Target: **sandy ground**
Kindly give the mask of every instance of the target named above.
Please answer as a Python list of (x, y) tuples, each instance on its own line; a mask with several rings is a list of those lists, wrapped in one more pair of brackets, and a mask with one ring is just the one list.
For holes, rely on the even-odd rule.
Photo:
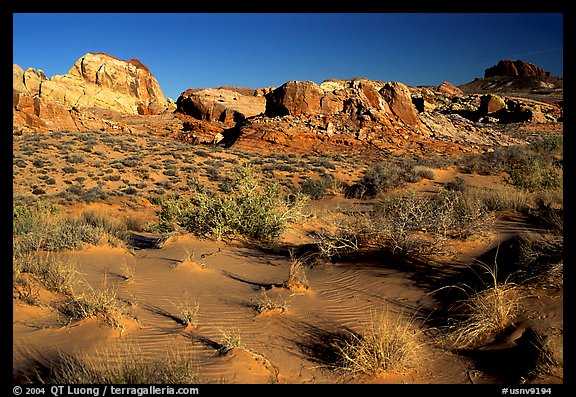
[[(98, 351), (121, 352), (129, 345), (146, 360), (160, 357), (172, 350), (193, 357), (199, 368), (200, 377), (207, 382), (242, 383), (435, 383), (450, 384), (499, 382), (497, 375), (475, 368), (474, 361), (428, 344), (423, 354), (422, 365), (417, 369), (374, 376), (352, 377), (333, 370), (323, 356), (322, 348), (330, 336), (344, 329), (362, 332), (367, 328), (373, 314), (386, 309), (412, 319), (416, 326), (423, 327), (425, 313), (436, 305), (425, 277), (432, 279), (434, 273), (448, 272), (447, 264), (429, 263), (425, 269), (387, 257), (339, 263), (320, 262), (307, 271), (309, 290), (292, 291), (281, 285), (288, 277), (290, 262), (287, 254), (264, 252), (237, 241), (207, 241), (188, 236), (169, 239), (160, 249), (143, 249), (132, 252), (104, 245), (60, 254), (75, 258), (85, 280), (95, 288), (111, 287), (127, 305), (129, 314), (123, 320), (124, 332), (92, 319), (65, 325), (49, 307), (33, 307), (14, 300), (14, 364), (16, 369), (30, 357), (51, 357), (58, 352), (67, 353), (87, 352), (95, 356)], [(543, 317), (561, 333), (562, 327), (562, 295), (552, 293), (532, 306), (533, 315)], [(491, 248), (510, 233), (504, 232), (463, 247), (451, 266), (457, 267)], [(177, 305), (187, 299), (199, 305), (198, 326), (187, 327), (179, 323)], [(242, 346), (223, 356), (218, 354), (216, 347), (226, 331), (240, 336)], [(258, 314), (253, 305), (264, 292), (274, 301), (283, 303), (287, 310)], [(290, 242), (303, 239), (302, 234), (295, 230), (286, 237)], [(133, 277), (127, 281), (122, 275), (127, 267), (132, 269)], [(556, 383), (562, 378), (548, 377), (545, 381)], [(107, 359), (113, 359), (113, 354), (106, 352)]]

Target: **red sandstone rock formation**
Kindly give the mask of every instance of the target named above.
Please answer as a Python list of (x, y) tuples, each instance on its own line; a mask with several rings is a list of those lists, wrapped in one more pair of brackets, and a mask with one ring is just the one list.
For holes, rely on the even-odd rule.
[(436, 88), (436, 91), (442, 94), (447, 95), (461, 95), (465, 93), (459, 88), (446, 81), (445, 81)]
[(512, 61), (510, 60), (500, 60), (497, 65), (490, 67), (485, 70), (485, 78), (496, 76), (509, 76), (516, 77), (514, 76), (533, 77), (543, 76), (547, 77), (551, 73), (533, 64), (525, 62), (521, 60)]

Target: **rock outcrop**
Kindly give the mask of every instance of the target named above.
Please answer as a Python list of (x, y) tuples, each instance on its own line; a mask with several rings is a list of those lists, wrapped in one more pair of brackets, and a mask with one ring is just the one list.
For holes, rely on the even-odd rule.
[(240, 90), (221, 89), (190, 89), (182, 93), (177, 101), (177, 111), (187, 114), (199, 120), (203, 120), (211, 122), (221, 122), (227, 124), (232, 124), (243, 121), (246, 118), (255, 116), (264, 112), (266, 108), (266, 101), (263, 96), (247, 95), (242, 94)]
[(266, 95), (266, 115), (270, 117), (291, 115), (296, 116), (306, 114), (319, 114), (321, 106), (321, 101), (324, 95), (324, 91), (319, 86), (313, 82), (289, 81)]
[[(140, 115), (159, 114), (175, 106), (165, 98), (156, 80), (145, 66), (139, 60), (123, 61), (108, 55), (90, 53), (78, 59), (68, 74), (54, 76), (48, 80), (43, 71), (30, 68), (25, 71), (18, 65), (13, 65), (13, 86), (14, 124), (39, 128), (58, 129), (83, 128), (87, 123), (91, 126), (102, 124), (88, 114), (93, 108), (113, 110), (120, 113)], [(97, 123), (93, 123), (86, 121), (92, 119)]]
[(414, 126), (418, 126), (417, 112), (412, 102), (409, 90), (404, 84), (397, 82), (386, 83), (367, 79), (358, 79), (356, 80), (329, 80), (318, 85), (312, 82), (290, 81), (266, 95), (266, 113), (267, 117), (308, 115), (312, 116), (335, 116), (344, 115), (353, 120), (384, 122), (388, 124), (394, 122)]
[(436, 88), (436, 91), (444, 95), (461, 95), (465, 93), (459, 88), (446, 81), (445, 81)]
[(497, 65), (485, 69), (484, 77), (487, 78), (495, 76), (503, 76), (514, 77), (518, 76), (523, 77), (540, 77), (538, 76), (546, 77), (550, 75), (550, 73), (539, 67), (531, 63), (528, 63), (521, 60), (511, 61), (513, 60), (500, 60)]

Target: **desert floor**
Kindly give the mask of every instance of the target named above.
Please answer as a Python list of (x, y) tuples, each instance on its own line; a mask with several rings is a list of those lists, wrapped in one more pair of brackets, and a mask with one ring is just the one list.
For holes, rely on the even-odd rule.
[[(392, 254), (384, 250), (363, 250), (331, 260), (319, 259), (306, 266), (307, 287), (287, 286), (294, 251), (301, 253), (314, 244), (314, 234), (334, 215), (371, 205), (370, 200), (347, 198), (339, 191), (318, 200), (310, 200), (303, 211), (307, 216), (292, 225), (273, 243), (259, 243), (229, 236), (218, 240), (178, 232), (165, 236), (160, 244), (146, 248), (106, 242), (83, 245), (80, 249), (38, 253), (74, 262), (82, 283), (76, 291), (99, 290), (111, 292), (122, 311), (113, 325), (96, 316), (80, 320), (69, 318), (56, 308), (61, 295), (31, 282), (33, 303), (22, 298), (22, 289), (14, 288), (13, 313), (13, 378), (25, 381), (34, 368), (45, 370), (64, 356), (88, 357), (93, 363), (145, 362), (184, 357), (192, 363), (197, 383), (422, 383), (445, 384), (524, 382), (525, 351), (515, 342), (528, 327), (547, 336), (557, 362), (550, 371), (528, 379), (529, 383), (563, 383), (563, 289), (533, 288), (522, 300), (520, 313), (500, 339), (475, 350), (452, 350), (438, 342), (442, 314), (447, 305), (436, 292), (452, 285), (477, 259), (506, 258), (507, 250), (519, 236), (543, 237), (547, 232), (516, 211), (501, 211), (492, 229), (463, 240), (448, 241), (440, 252), (421, 257)], [(193, 179), (216, 189), (226, 175), (243, 163), (252, 161), (258, 171), (290, 188), (327, 170), (339, 179), (351, 183), (360, 178), (366, 166), (361, 160), (338, 156), (276, 154), (264, 156), (219, 148), (190, 146), (149, 133), (127, 138), (106, 132), (66, 132), (14, 136), (14, 198), (38, 197), (61, 206), (67, 214), (76, 215), (86, 210), (118, 219), (131, 219), (132, 224), (140, 227), (156, 219), (158, 207), (148, 199), (153, 195), (185, 194)], [(382, 312), (407, 323), (405, 332), (419, 335), (420, 359), (414, 366), (375, 373), (356, 373), (338, 368), (336, 343), (347, 333), (364, 334)], [(435, 192), (459, 176), (469, 185), (489, 189), (505, 184), (505, 175), (483, 175), (461, 172), (455, 165), (441, 164), (432, 167), (436, 176), (401, 187), (419, 192)], [(197, 307), (193, 324), (185, 324), (181, 309)], [(158, 235), (139, 230), (133, 234), (150, 239)]]

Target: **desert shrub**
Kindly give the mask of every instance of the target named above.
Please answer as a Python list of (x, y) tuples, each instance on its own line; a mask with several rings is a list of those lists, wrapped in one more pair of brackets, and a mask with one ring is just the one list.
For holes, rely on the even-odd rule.
[(530, 191), (561, 189), (563, 185), (563, 172), (562, 163), (556, 163), (544, 160), (534, 157), (529, 157), (520, 162), (510, 165), (508, 171), (510, 177), (510, 181), (515, 185)]
[(401, 316), (394, 317), (389, 310), (384, 310), (379, 315), (374, 315), (366, 332), (362, 333), (349, 332), (348, 336), (340, 340), (333, 347), (336, 351), (338, 359), (335, 368), (356, 374), (375, 374), (392, 371), (401, 371), (419, 366), (423, 360), (423, 344), (420, 331), (414, 329), (414, 322)]
[(63, 167), (62, 170), (66, 173), (74, 173), (78, 172), (76, 168), (69, 166), (65, 166), (67, 167)]
[(431, 196), (425, 196), (412, 193), (402, 196), (385, 196), (376, 204), (373, 216), (375, 224), (380, 233), (381, 245), (392, 249), (392, 251), (412, 252), (428, 248), (434, 248), (449, 238), (464, 239), (491, 226), (494, 219), (488, 212), (486, 206), (477, 199), (462, 192), (443, 191)]
[(326, 219), (331, 227), (321, 229), (315, 233), (315, 241), (318, 247), (320, 257), (331, 258), (352, 252), (355, 252), (365, 247), (377, 244), (380, 238), (381, 231), (371, 214), (364, 211), (358, 210), (349, 215), (344, 214)]
[(323, 174), (317, 179), (306, 179), (300, 183), (300, 192), (308, 196), (314, 200), (319, 200), (327, 194), (334, 194), (335, 192), (344, 191), (345, 189), (345, 184), (337, 179), (331, 174)]
[(204, 190), (196, 191), (191, 199), (171, 197), (160, 202), (161, 208), (159, 215), (158, 228), (162, 231), (173, 231), (180, 228), (201, 236), (211, 236), (219, 239), (226, 235), (240, 235), (251, 239), (262, 240), (267, 240), (276, 238), (283, 232), (288, 222), (292, 221), (304, 202), (303, 198), (299, 196), (292, 201), (281, 193), (278, 183), (262, 184), (250, 167), (243, 167), (238, 171), (235, 181), (230, 184), (228, 195), (217, 194)]
[(399, 161), (391, 162), (380, 162), (366, 168), (364, 171), (362, 179), (348, 190), (348, 197), (360, 198), (366, 196), (376, 196), (402, 186), (406, 183), (412, 183), (420, 181), (424, 177), (430, 179), (434, 179), (433, 171), (424, 167), (415, 168), (414, 165), (404, 161)]
[(75, 163), (73, 164), (79, 163), (83, 163), (85, 160), (83, 156), (75, 155), (76, 154), (71, 154), (67, 156), (67, 161), (70, 163)]
[(52, 163), (48, 160), (46, 160), (38, 158), (33, 160), (33, 164), (35, 167), (42, 168), (47, 165), (49, 165)]
[(83, 243), (96, 244), (106, 235), (122, 239), (123, 235), (120, 228), (111, 227), (103, 224), (101, 220), (96, 221), (93, 216), (84, 214), (77, 218), (65, 217), (60, 212), (58, 207), (41, 203), (34, 205), (13, 205), (13, 243), (15, 251), (22, 253), (43, 250), (51, 251), (72, 250), (80, 248)]
[(138, 166), (140, 162), (139, 161), (138, 159), (133, 157), (131, 157), (121, 160), (121, 162), (124, 166), (129, 167), (134, 167)]

